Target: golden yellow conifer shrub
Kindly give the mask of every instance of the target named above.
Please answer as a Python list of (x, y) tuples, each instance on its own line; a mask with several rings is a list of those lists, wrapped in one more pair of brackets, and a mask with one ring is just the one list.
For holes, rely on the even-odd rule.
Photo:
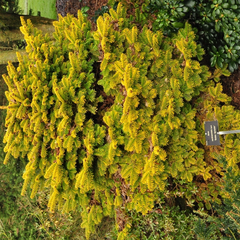
[[(126, 9), (119, 4), (117, 10), (98, 18), (96, 31), (91, 31), (91, 25), (79, 10), (77, 19), (69, 15), (55, 22), (54, 41), (34, 27), (30, 21), (26, 22), (22, 19), (22, 31), (26, 40), (28, 56), (23, 58), (18, 52), (19, 66), (16, 70), (9, 61), (8, 76), (3, 75), (9, 89), (6, 93), (8, 100), (6, 123), (7, 131), (4, 139), (6, 156), (5, 165), (11, 155), (15, 157), (27, 156), (29, 161), (23, 174), (24, 182), (22, 191), (24, 195), (28, 186), (32, 189), (31, 198), (35, 196), (39, 189), (46, 187), (51, 189), (48, 206), (53, 212), (56, 206), (64, 212), (74, 210), (76, 205), (82, 206), (82, 227), (86, 229), (86, 236), (89, 237), (95, 225), (101, 222), (104, 216), (115, 216), (119, 231), (119, 239), (125, 239), (132, 220), (126, 218), (125, 211), (133, 209), (146, 215), (152, 209), (159, 196), (172, 197), (182, 197), (190, 207), (196, 204), (209, 208), (212, 201), (221, 202), (220, 197), (224, 197), (221, 191), (222, 182), (220, 177), (225, 174), (223, 167), (218, 161), (219, 154), (224, 155), (238, 174), (239, 138), (235, 135), (222, 139), (223, 147), (205, 147), (203, 125), (204, 121), (218, 119), (221, 127), (225, 130), (239, 128), (239, 112), (231, 106), (229, 97), (222, 93), (221, 84), (216, 82), (221, 74), (229, 75), (227, 69), (218, 69), (212, 74), (208, 71), (208, 67), (200, 64), (204, 51), (194, 40), (195, 36), (189, 23), (173, 38), (167, 38), (159, 31), (153, 32), (146, 26), (142, 27), (126, 17)], [(102, 108), (107, 98), (112, 99), (112, 105), (107, 108)], [(101, 78), (97, 76), (94, 68), (100, 62)]]

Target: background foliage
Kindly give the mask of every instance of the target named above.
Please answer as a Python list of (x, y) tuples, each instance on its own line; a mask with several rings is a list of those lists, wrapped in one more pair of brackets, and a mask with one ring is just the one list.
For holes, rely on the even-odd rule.
[(8, 0), (0, 0), (0, 13), (1, 11), (6, 12), (20, 14), (22, 13), (21, 9), (19, 9), (19, 1), (17, 0), (10, 1)]
[(211, 59), (210, 59), (212, 67), (216, 65), (221, 68), (227, 63), (231, 72), (237, 69), (240, 62), (240, 42), (239, 38), (240, 32), (239, 23), (238, 25), (240, 14), (240, 0), (225, 0), (203, 1), (205, 0), (177, 1), (173, 0), (161, 1), (155, 0), (157, 1), (151, 1), (150, 9), (156, 10), (157, 18), (154, 27), (162, 29), (168, 34), (170, 34), (175, 31), (180, 27), (182, 27), (183, 22), (188, 21), (196, 30), (198, 36), (198, 40), (210, 55)]

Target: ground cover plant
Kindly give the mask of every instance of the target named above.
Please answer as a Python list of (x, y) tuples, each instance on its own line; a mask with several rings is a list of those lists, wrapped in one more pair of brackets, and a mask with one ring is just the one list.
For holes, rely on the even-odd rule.
[(239, 208), (239, 175), (234, 174), (231, 167), (227, 167), (227, 163), (225, 158), (221, 157), (220, 156), (219, 160), (227, 169), (226, 173), (224, 177), (224, 187), (223, 189), (228, 197), (223, 200), (223, 204), (213, 204), (214, 215), (212, 215), (201, 212), (199, 215), (200, 216), (195, 223), (195, 228), (194, 230), (199, 239), (240, 239), (239, 219), (240, 215), (239, 214), (240, 209)]
[(91, 25), (80, 11), (77, 19), (69, 15), (55, 23), (55, 42), (32, 26), (31, 22), (22, 22), (21, 30), (24, 34), (27, 46), (28, 57), (22, 57), (18, 54), (19, 64), (17, 69), (9, 62), (8, 74), (3, 77), (8, 86), (6, 94), (8, 101), (6, 123), (7, 131), (4, 138), (6, 156), (4, 161), (6, 165), (11, 155), (16, 158), (28, 156), (28, 161), (23, 175), (24, 181), (22, 196), (26, 193), (28, 185), (31, 189), (31, 199), (44, 188), (49, 189), (50, 195), (48, 205), (51, 211), (55, 211), (56, 207), (64, 212), (75, 210), (78, 206), (82, 207), (82, 227), (86, 229), (87, 238), (105, 216), (115, 217), (118, 231), (118, 239), (126, 239), (134, 224), (128, 216), (129, 210), (146, 214), (152, 210), (160, 195), (167, 205), (169, 201), (182, 206), (212, 208), (212, 202), (221, 203), (226, 194), (222, 189), (226, 167), (218, 160), (219, 153), (224, 156), (235, 174), (238, 174), (239, 139), (235, 134), (221, 139), (223, 147), (206, 147), (203, 129), (203, 122), (217, 117), (221, 129), (239, 129), (239, 111), (230, 106), (230, 98), (222, 93), (222, 86), (218, 82), (221, 74), (228, 75), (227, 67), (210, 72), (208, 67), (200, 64), (204, 51), (195, 41), (195, 34), (188, 23), (174, 37), (165, 37), (161, 31), (154, 31), (137, 23), (139, 16), (135, 19), (127, 17), (126, 9), (119, 4), (116, 12), (112, 9), (97, 20), (97, 31), (91, 31)]

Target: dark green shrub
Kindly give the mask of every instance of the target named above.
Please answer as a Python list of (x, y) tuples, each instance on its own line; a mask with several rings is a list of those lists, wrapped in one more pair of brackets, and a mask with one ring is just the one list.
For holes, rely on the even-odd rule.
[(98, 17), (103, 15), (104, 13), (108, 13), (109, 12), (109, 8), (106, 4), (106, 6), (102, 6), (101, 8), (96, 11), (95, 12), (95, 13), (92, 19), (95, 23), (96, 22)]
[[(210, 55), (211, 59), (211, 65), (213, 66), (217, 65), (218, 67), (222, 68), (225, 63), (227, 63), (231, 72), (237, 69), (240, 62), (240, 38), (239, 40), (240, 32), (239, 22), (240, 14), (240, 0), (216, 0), (212, 1), (204, 0), (190, 0), (184, 1), (168, 0), (166, 1), (151, 1), (154, 2), (162, 2), (159, 6), (161, 10), (157, 14), (156, 24), (154, 26), (158, 28), (163, 28), (168, 33), (179, 28), (183, 22), (188, 21), (197, 30), (198, 40)], [(168, 24), (164, 25), (167, 17), (169, 19)]]

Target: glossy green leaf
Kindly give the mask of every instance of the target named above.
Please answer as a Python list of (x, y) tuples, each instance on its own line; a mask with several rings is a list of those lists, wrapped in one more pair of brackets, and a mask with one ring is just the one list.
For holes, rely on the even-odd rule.
[(222, 68), (223, 66), (223, 59), (219, 57), (219, 59), (218, 57), (216, 62), (219, 68)]
[(184, 23), (178, 22), (174, 22), (172, 23), (173, 27), (178, 28), (182, 28), (184, 25)]
[[(223, 8), (229, 8), (229, 4), (227, 3), (225, 3), (221, 5)], [(232, 7), (232, 6), (231, 5), (231, 7)]]

